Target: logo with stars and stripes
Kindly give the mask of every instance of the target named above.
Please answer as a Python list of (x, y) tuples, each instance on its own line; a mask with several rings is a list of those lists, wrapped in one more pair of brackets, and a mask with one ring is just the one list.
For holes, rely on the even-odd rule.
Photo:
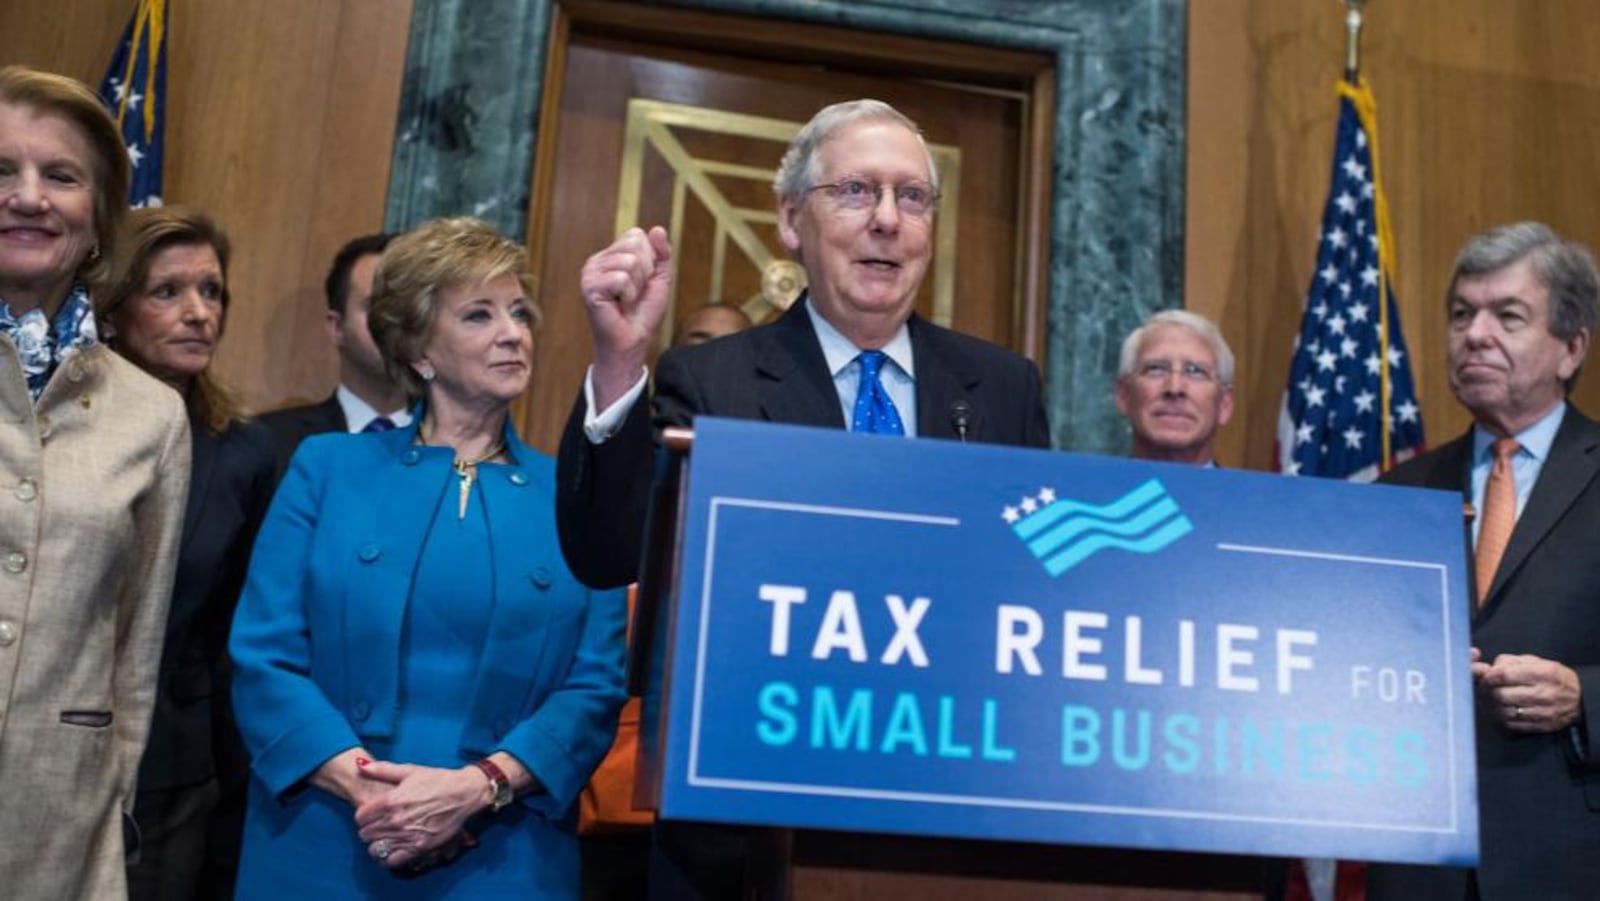
[(1114, 549), (1137, 554), (1150, 554), (1160, 551), (1193, 530), (1193, 526), (1158, 479), (1152, 478), (1115, 500), (1099, 506), (1078, 500), (1059, 498), (1050, 486), (1003, 509), (1001, 517), (1051, 576), (1056, 578), (1102, 550)]

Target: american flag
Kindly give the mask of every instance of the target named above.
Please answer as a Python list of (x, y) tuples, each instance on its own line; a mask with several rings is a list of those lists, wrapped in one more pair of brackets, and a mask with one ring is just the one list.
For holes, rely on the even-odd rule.
[(166, 85), (166, 0), (139, 0), (98, 93), (118, 122), (129, 155), (132, 171), (129, 203), (134, 208), (161, 205)]
[(1289, 475), (1310, 475), (1366, 481), (1422, 449), (1425, 439), (1392, 286), (1393, 248), (1387, 206), (1379, 181), (1375, 102), (1364, 80), (1358, 84), (1340, 82), (1340, 114), (1330, 187), (1323, 217), (1316, 269), (1308, 290), (1278, 425), (1277, 469)]

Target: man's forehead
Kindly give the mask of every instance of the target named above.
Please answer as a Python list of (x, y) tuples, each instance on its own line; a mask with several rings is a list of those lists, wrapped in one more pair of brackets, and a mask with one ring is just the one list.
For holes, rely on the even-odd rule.
[(1451, 289), (1450, 298), (1453, 302), (1500, 305), (1519, 301), (1531, 306), (1548, 299), (1549, 288), (1534, 270), (1529, 260), (1525, 257), (1496, 269), (1479, 273), (1463, 274), (1457, 277)]
[(858, 120), (836, 128), (821, 144), (818, 153), (825, 166), (838, 170), (834, 175), (865, 174), (849, 171), (850, 167), (885, 163), (890, 152), (895, 152), (891, 162), (897, 166), (914, 167), (925, 176), (931, 174), (927, 172), (928, 155), (917, 133), (896, 120), (883, 118)]
[(1139, 355), (1141, 359), (1158, 352), (1170, 352), (1170, 347), (1165, 349), (1159, 348), (1159, 344), (1187, 344), (1185, 351), (1215, 362), (1215, 352), (1210, 342), (1201, 334), (1188, 326), (1176, 323), (1163, 323), (1152, 328), (1143, 335), (1140, 341)]

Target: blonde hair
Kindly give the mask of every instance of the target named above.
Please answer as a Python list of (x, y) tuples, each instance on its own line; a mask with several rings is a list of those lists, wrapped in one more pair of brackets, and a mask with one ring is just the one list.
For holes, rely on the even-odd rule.
[[(231, 298), (226, 282), (232, 247), (227, 236), (207, 214), (178, 206), (130, 210), (116, 244), (117, 252), (109, 261), (108, 289), (97, 294), (94, 304), (97, 317), (103, 322), (128, 299), (144, 289), (152, 260), (161, 251), (174, 246), (207, 246), (215, 253), (223, 279), (221, 299), (224, 312), (219, 320), (218, 337), (222, 335)], [(223, 433), (230, 425), (249, 419), (236, 394), (213, 375), (208, 367), (190, 381), (185, 393), (185, 401), (191, 423), (202, 424), (214, 434)]]
[(463, 285), (477, 285), (506, 276), (515, 276), (527, 297), (532, 326), (536, 327), (541, 317), (524, 247), (498, 234), (488, 223), (470, 216), (433, 219), (392, 240), (382, 254), (375, 272), (367, 322), (388, 374), (414, 400), (424, 396), (426, 384), (411, 366), (419, 359), (432, 334), (439, 311), (439, 295), (444, 290)]
[(108, 275), (107, 261), (112, 254), (121, 221), (127, 208), (131, 176), (127, 151), (116, 124), (97, 96), (87, 87), (75, 79), (18, 65), (0, 67), (0, 105), (24, 106), (41, 115), (53, 115), (66, 120), (80, 131), (88, 144), (93, 158), (89, 161), (91, 170), (96, 248), (81, 265), (76, 277), (92, 287), (103, 284)]

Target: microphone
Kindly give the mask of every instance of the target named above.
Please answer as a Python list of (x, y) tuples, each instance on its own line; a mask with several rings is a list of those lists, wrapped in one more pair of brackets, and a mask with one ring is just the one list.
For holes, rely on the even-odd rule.
[(971, 405), (966, 400), (954, 400), (949, 408), (950, 422), (960, 441), (966, 443), (973, 413)]

